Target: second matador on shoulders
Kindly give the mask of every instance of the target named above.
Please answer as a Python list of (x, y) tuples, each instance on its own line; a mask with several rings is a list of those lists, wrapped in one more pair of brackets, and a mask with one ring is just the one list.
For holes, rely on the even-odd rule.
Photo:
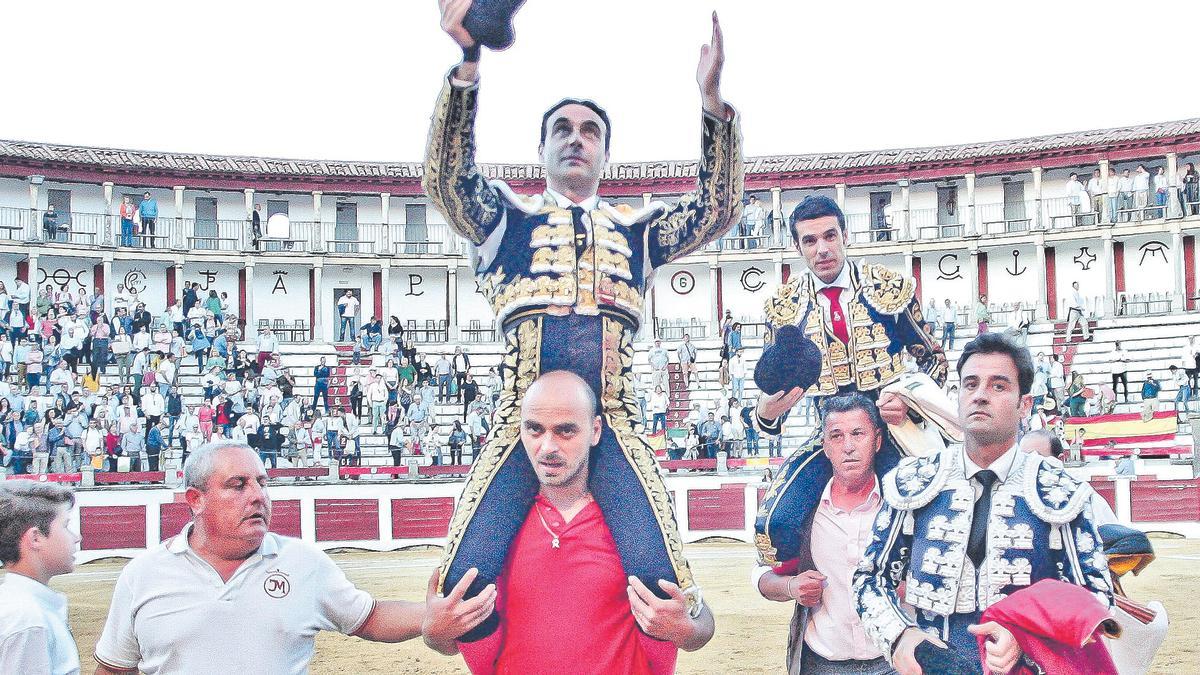
[[(889, 429), (875, 458), (876, 473), (881, 476), (897, 464), (901, 454), (893, 437), (896, 426), (927, 425), (927, 420), (896, 393), (880, 391), (905, 375), (904, 352), (913, 357), (919, 370), (940, 387), (948, 374), (945, 356), (925, 325), (914, 279), (883, 266), (866, 262), (856, 265), (846, 258), (847, 237), (844, 213), (833, 200), (820, 196), (807, 198), (792, 212), (789, 223), (795, 244), (809, 268), (782, 285), (766, 304), (767, 321), (775, 332), (786, 326), (795, 326), (816, 345), (822, 357), (818, 381), (806, 392), (789, 383), (786, 375), (795, 356), (778, 344), (766, 348), (754, 375), (762, 392), (754, 418), (755, 426), (763, 433), (780, 434), (788, 411), (805, 395), (821, 398), (858, 391), (875, 401)], [(819, 423), (815, 434), (785, 460), (763, 500), (756, 521), (756, 542), (761, 562), (786, 573), (795, 566), (800, 550), (799, 534), (817, 506), (821, 492), (833, 473), (822, 449)]]

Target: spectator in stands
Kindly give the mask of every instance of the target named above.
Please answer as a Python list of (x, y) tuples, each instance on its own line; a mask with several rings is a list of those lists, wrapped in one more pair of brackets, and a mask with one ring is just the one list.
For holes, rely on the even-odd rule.
[(700, 456), (705, 459), (711, 459), (716, 457), (717, 443), (719, 442), (721, 433), (721, 425), (715, 420), (715, 413), (709, 412), (706, 419), (699, 427), (698, 431), (703, 450)]
[(1136, 477), (1136, 460), (1139, 455), (1139, 450), (1135, 448), (1129, 454), (1119, 458), (1115, 464), (1115, 475), (1119, 477)]
[(1128, 395), (1128, 379), (1127, 375), (1129, 360), (1128, 353), (1124, 350), (1120, 341), (1114, 341), (1114, 348), (1107, 359), (1111, 365), (1111, 382), (1114, 393), (1118, 390), (1118, 383), (1122, 384), (1125, 403), (1129, 402)]
[(1159, 166), (1153, 178), (1153, 188), (1156, 206), (1164, 208), (1159, 208), (1156, 213), (1156, 218), (1167, 218), (1167, 211), (1168, 197), (1170, 189), (1170, 177), (1166, 174), (1165, 167)]
[(403, 424), (397, 424), (391, 431), (388, 437), (388, 445), (394, 466), (403, 466), (402, 457), (408, 446), (406, 435), (407, 427)]
[(1006, 329), (1006, 334), (1022, 347), (1026, 346), (1027, 342), (1028, 334), (1031, 322), (1025, 313), (1022, 303), (1019, 301), (1014, 304), (1009, 314)]
[(651, 381), (652, 386), (661, 388), (665, 391), (669, 391), (668, 367), (669, 361), (669, 352), (662, 345), (661, 340), (656, 339), (653, 346), (649, 351), (648, 358), (651, 369), (652, 380)]
[(1147, 372), (1145, 380), (1142, 387), (1142, 399), (1141, 418), (1143, 422), (1147, 422), (1151, 420), (1158, 409), (1158, 396), (1161, 390), (1161, 385), (1154, 377), (1153, 372)]
[(955, 334), (956, 327), (959, 310), (957, 303), (952, 302), (951, 298), (946, 298), (944, 308), (940, 316), (943, 328), (942, 329), (941, 346), (944, 351), (953, 350), (954, 346)]
[(655, 386), (654, 392), (650, 396), (648, 400), (648, 409), (651, 415), (652, 422), (650, 432), (652, 435), (668, 429), (667, 418), (667, 414), (669, 406), (669, 398), (662, 386)]
[(1181, 349), (1180, 356), (1182, 362), (1182, 366), (1189, 377), (1194, 398), (1200, 395), (1200, 360), (1200, 336), (1192, 336), (1188, 344)]
[(462, 388), (466, 375), (470, 372), (471, 363), (470, 358), (465, 349), (457, 345), (451, 358), (458, 400), (462, 401)]
[[(766, 223), (766, 213), (757, 196), (751, 195), (749, 198), (743, 214), (742, 230), (742, 237), (753, 238), (762, 236), (764, 227)], [(757, 248), (757, 243), (755, 239), (747, 239), (748, 248)]]
[(1184, 217), (1197, 214), (1200, 210), (1200, 174), (1193, 163), (1189, 162), (1185, 166), (1179, 177), (1180, 192), (1179, 197), (1181, 213)]
[(468, 440), (467, 435), (459, 421), (455, 420), (453, 423), (453, 428), (448, 437), (447, 442), (450, 452), (450, 465), (463, 465), (463, 454), (462, 449)]
[(1129, 221), (1131, 217), (1131, 210), (1134, 205), (1134, 181), (1130, 174), (1130, 170), (1126, 169), (1121, 172), (1121, 176), (1118, 180), (1118, 207), (1119, 219), (1122, 223)]
[(383, 328), (381, 318), (372, 314), (371, 321), (363, 325), (361, 331), (361, 336), (362, 346), (365, 351), (371, 352), (378, 351), (383, 341)]
[(754, 425), (751, 417), (753, 410), (753, 406), (740, 406), (740, 410), (739, 417), (744, 435), (745, 450), (747, 455), (758, 456), (759, 452), (759, 441), (760, 437), (759, 432)]
[(256, 361), (256, 366), (260, 370), (267, 361), (278, 349), (278, 340), (269, 327), (260, 327), (255, 341), (257, 354)]
[(1134, 217), (1139, 221), (1145, 218), (1146, 213), (1145, 210), (1148, 205), (1149, 199), (1151, 177), (1144, 164), (1138, 164), (1133, 177), (1133, 187), (1134, 205), (1137, 210)]
[(681, 373), (685, 390), (689, 388), (691, 384), (696, 378), (696, 363), (698, 355), (698, 351), (695, 345), (690, 342), (690, 334), (684, 333), (682, 341), (676, 349), (677, 359), (680, 365)]
[(91, 345), (89, 364), (89, 374), (94, 379), (105, 373), (109, 361), (111, 334), (111, 326), (107, 317), (101, 314), (89, 330)]
[(721, 420), (719, 441), (720, 439), (720, 450), (725, 453), (726, 458), (734, 458), (738, 456), (738, 447), (742, 440), (742, 435), (735, 428), (729, 415), (724, 415)]
[(159, 470), (159, 463), (160, 457), (167, 446), (165, 439), (163, 437), (163, 429), (165, 425), (165, 420), (159, 419), (152, 423), (148, 423), (148, 428), (145, 441), (145, 455), (148, 461), (147, 471), (156, 472)]
[(262, 238), (262, 225), (261, 204), (255, 204), (253, 210), (247, 215), (247, 220), (250, 224), (250, 247), (252, 251), (257, 251), (259, 247), (259, 242)]
[(30, 306), (32, 290), (26, 281), (20, 278), (16, 278), (14, 284), (14, 288), (11, 295), (11, 301), (13, 305), (19, 308), (24, 318), (30, 316)]
[(155, 248), (156, 221), (158, 216), (158, 205), (156, 201), (149, 192), (145, 192), (139, 207), (139, 214), (141, 225), (141, 232), (144, 246), (148, 245), (151, 248)]
[(447, 358), (445, 354), (441, 354), (434, 365), (433, 370), (437, 378), (437, 393), (439, 402), (448, 402), (451, 396), (451, 385), (453, 381), (453, 365), (450, 359)]
[(79, 653), (68, 625), (66, 599), (49, 588), (52, 577), (73, 572), (75, 555), (81, 539), (75, 528), (70, 526), (75, 499), (70, 490), (58, 485), (23, 481), (0, 484), (0, 561), (7, 572), (0, 588), (0, 664), (7, 673), (80, 673)]
[[(141, 425), (135, 419), (128, 426), (128, 430), (120, 435), (120, 454), (130, 458), (130, 470), (135, 472), (144, 470), (148, 470), (148, 461), (143, 464), (142, 460), (146, 455), (146, 437), (142, 431)], [(147, 425), (157, 424), (157, 420), (152, 422), (148, 420)]]
[(974, 313), (977, 324), (977, 331), (979, 335), (988, 332), (992, 320), (992, 316), (989, 308), (986, 294), (981, 294), (976, 304)]
[(1071, 380), (1066, 392), (1066, 401), (1069, 407), (1069, 413), (1071, 417), (1085, 417), (1084, 406), (1086, 402), (1085, 393), (1086, 386), (1082, 374), (1079, 370), (1073, 370), (1071, 374)]
[(459, 387), (459, 394), (463, 404), (463, 420), (465, 421), (468, 409), (472, 406), (479, 396), (479, 386), (474, 380), (472, 375), (467, 371), (463, 380)]
[(134, 221), (136, 210), (129, 195), (125, 195), (119, 208), (120, 228), (120, 241), (119, 245), (123, 247), (130, 247), (134, 246)]
[(740, 402), (744, 394), (744, 384), (746, 376), (746, 366), (744, 361), (742, 348), (733, 351), (732, 355), (729, 361), (729, 373), (731, 382), (732, 396)]
[(319, 399), (324, 399), (324, 407), (327, 414), (330, 410), (328, 390), (331, 371), (327, 364), (326, 357), (322, 356), (319, 361), (313, 372), (314, 380), (313, 409), (315, 410)]
[(743, 348), (742, 339), (742, 325), (738, 322), (734, 322), (729, 331), (725, 336), (725, 357), (727, 358), (734, 352)]
[(339, 341), (346, 342), (356, 340), (358, 313), (360, 302), (351, 289), (346, 289), (343, 297), (339, 299), (337, 303), (340, 318), (339, 331)]
[(1106, 201), (1108, 212), (1108, 222), (1114, 225), (1117, 221), (1120, 202), (1119, 180), (1115, 168), (1110, 167), (1107, 178), (1105, 190)]
[(1086, 190), (1081, 182), (1077, 173), (1071, 173), (1065, 189), (1066, 198), (1072, 217), (1072, 225), (1080, 225), (1079, 215), (1083, 210), (1084, 203), (1088, 201)]
[(1177, 388), (1174, 404), (1175, 411), (1183, 417), (1186, 418), (1192, 394), (1189, 378), (1186, 373), (1175, 365), (1170, 365), (1169, 368), (1170, 375)]
[(62, 241), (59, 236), (66, 228), (60, 228), (59, 221), (59, 215), (56, 211), (53, 203), (50, 203), (43, 214), (42, 223), (44, 234), (44, 240), (48, 242), (53, 242)]
[(1090, 199), (1092, 210), (1095, 214), (1097, 224), (1102, 217), (1104, 208), (1105, 192), (1104, 180), (1099, 169), (1096, 168), (1086, 184), (1086, 191)]
[(373, 434), (381, 434), (385, 424), (385, 411), (388, 400), (388, 389), (382, 376), (375, 373), (368, 382), (365, 395), (370, 411), (370, 422)]
[(1076, 325), (1082, 325), (1082, 340), (1087, 341), (1091, 339), (1090, 329), (1087, 314), (1087, 303), (1080, 291), (1080, 284), (1075, 280), (1072, 284), (1072, 291), (1067, 300), (1067, 312), (1068, 316), (1066, 342), (1071, 342)]

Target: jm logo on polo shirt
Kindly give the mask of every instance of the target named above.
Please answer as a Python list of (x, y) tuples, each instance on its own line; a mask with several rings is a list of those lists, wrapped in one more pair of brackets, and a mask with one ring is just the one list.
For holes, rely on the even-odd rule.
[(290, 582), (286, 574), (277, 570), (268, 574), (264, 581), (264, 590), (267, 595), (273, 598), (284, 598), (290, 591)]

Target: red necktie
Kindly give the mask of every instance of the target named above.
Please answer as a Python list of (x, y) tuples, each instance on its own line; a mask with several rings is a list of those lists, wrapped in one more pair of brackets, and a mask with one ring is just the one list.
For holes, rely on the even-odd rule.
[(819, 291), (828, 299), (830, 306), (830, 314), (832, 321), (833, 332), (838, 339), (845, 344), (849, 346), (850, 338), (843, 309), (840, 300), (840, 294), (842, 290), (840, 287), (826, 287)]

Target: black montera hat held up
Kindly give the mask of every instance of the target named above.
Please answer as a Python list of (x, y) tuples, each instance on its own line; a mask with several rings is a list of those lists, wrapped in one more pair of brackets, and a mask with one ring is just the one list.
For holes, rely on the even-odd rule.
[(502, 50), (508, 48), (514, 41), (513, 17), (525, 0), (474, 0), (463, 20), (463, 25), (472, 37), (480, 44), (494, 50)]
[(791, 325), (779, 328), (776, 332), (774, 344), (765, 349), (754, 369), (754, 380), (759, 389), (770, 396), (797, 387), (806, 390), (816, 383), (820, 375), (822, 363), (821, 353), (815, 344), (803, 334), (799, 326)]

